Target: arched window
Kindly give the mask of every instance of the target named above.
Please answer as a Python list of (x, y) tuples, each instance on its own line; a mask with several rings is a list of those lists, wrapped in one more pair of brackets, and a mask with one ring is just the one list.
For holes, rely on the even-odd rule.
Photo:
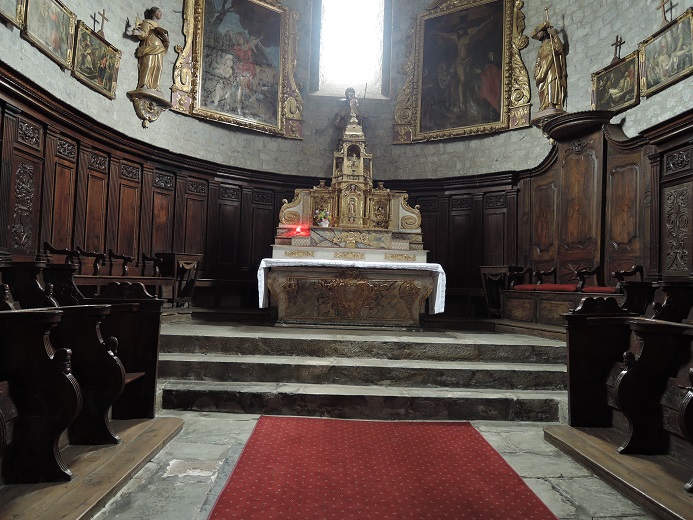
[(311, 92), (328, 95), (342, 96), (347, 87), (353, 87), (361, 97), (367, 89), (367, 95), (375, 97), (389, 94), (390, 35), (392, 0), (351, 0), (347, 2), (340, 0), (313, 0), (313, 7), (311, 54)]

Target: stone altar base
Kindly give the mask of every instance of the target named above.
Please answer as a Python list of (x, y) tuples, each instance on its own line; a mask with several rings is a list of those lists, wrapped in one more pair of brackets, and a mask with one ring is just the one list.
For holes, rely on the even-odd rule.
[(267, 284), (274, 303), (278, 308), (278, 323), (289, 324), (366, 326), (375, 327), (420, 327), (419, 317), (424, 308), (424, 303), (433, 290), (435, 283), (432, 272), (401, 269), (370, 269), (315, 267), (275, 267), (268, 272)]

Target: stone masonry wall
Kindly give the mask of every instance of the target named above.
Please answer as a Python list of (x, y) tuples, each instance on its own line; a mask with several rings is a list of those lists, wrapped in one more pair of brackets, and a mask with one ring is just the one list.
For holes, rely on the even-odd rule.
[[(304, 141), (295, 141), (242, 130), (228, 125), (211, 123), (168, 111), (148, 129), (142, 128), (125, 93), (136, 87), (137, 63), (134, 54), (137, 42), (123, 36), (127, 18), (132, 24), (136, 15), (142, 16), (145, 6), (128, 2), (108, 2), (105, 37), (123, 52), (116, 100), (110, 100), (82, 85), (21, 37), (16, 27), (0, 25), (0, 59), (67, 103), (114, 129), (156, 146), (223, 164), (265, 171), (328, 178), (337, 135), (332, 120), (340, 105), (340, 98), (308, 94), (309, 72), (311, 2), (306, 0), (285, 0), (284, 4), (300, 15), (299, 55), (296, 78), (304, 98)], [(416, 15), (431, 5), (431, 0), (394, 0), (391, 99), (367, 99), (364, 127), (374, 159), (375, 180), (441, 178), (530, 168), (539, 164), (550, 150), (550, 145), (537, 128), (530, 128), (492, 135), (396, 146), (391, 145), (394, 105), (405, 78), (398, 70), (409, 54), (409, 32)], [(568, 46), (568, 93), (566, 107), (567, 111), (581, 111), (590, 109), (591, 73), (609, 64), (614, 51), (610, 45), (619, 33), (625, 40), (622, 57), (635, 50), (638, 44), (658, 29), (661, 19), (657, 0), (553, 0), (549, 11), (551, 20)], [(622, 121), (627, 134), (631, 136), (655, 124), (693, 107), (693, 97), (686, 94), (693, 84), (693, 78), (688, 78), (647, 99), (642, 98), (640, 105), (617, 116), (614, 121)], [(162, 90), (172, 83), (171, 71), (177, 55), (172, 47), (182, 44), (182, 0), (156, 0), (164, 13), (160, 24), (169, 31), (171, 43), (162, 80)], [(91, 14), (104, 8), (105, 3), (94, 0), (63, 0), (79, 19), (90, 21)], [(525, 0), (526, 35), (544, 18), (544, 2)], [(531, 40), (522, 57), (531, 76), (539, 42)], [(537, 92), (532, 88), (533, 113), (538, 110)], [(674, 16), (681, 14), (687, 6), (674, 6)]]

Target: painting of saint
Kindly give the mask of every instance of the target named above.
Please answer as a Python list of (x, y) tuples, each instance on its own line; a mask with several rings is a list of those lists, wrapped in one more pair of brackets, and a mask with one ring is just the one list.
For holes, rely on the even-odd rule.
[(199, 97), (199, 106), (203, 109), (262, 124), (278, 127), (281, 59), (280, 51), (282, 19), (279, 13), (251, 0), (205, 0), (202, 61)]
[(25, 33), (29, 39), (56, 61), (66, 67), (70, 67), (72, 60), (72, 38), (74, 34), (75, 16), (57, 0), (29, 0), (27, 7), (27, 12)]
[(644, 72), (643, 93), (647, 95), (656, 91), (690, 73), (693, 69), (693, 43), (691, 27), (691, 14), (689, 10), (673, 25), (657, 36), (643, 44), (644, 48), (643, 58), (644, 62)]
[(592, 75), (593, 91), (593, 99), (592, 108), (598, 110), (610, 110), (614, 112), (618, 112), (631, 107), (638, 103), (638, 62), (637, 51), (623, 60)]
[(504, 37), (503, 33), (504, 1), (499, 0), (430, 18), (425, 21), (422, 54), (421, 78), (420, 132), (429, 132), (499, 122), (502, 116)]
[(77, 30), (73, 75), (88, 86), (112, 99), (115, 97), (116, 85), (121, 56), (121, 51), (112, 46), (80, 20)]

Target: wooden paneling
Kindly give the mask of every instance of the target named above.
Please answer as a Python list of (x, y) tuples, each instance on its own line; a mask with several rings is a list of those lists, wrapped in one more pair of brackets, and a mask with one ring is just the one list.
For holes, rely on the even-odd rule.
[(13, 257), (19, 260), (32, 260), (38, 250), (40, 209), (41, 201), (42, 164), (39, 160), (15, 150), (11, 162), (11, 180), (9, 196), (9, 250)]
[(119, 186), (119, 197), (118, 199), (119, 211), (117, 232), (118, 238), (116, 246), (116, 250), (119, 254), (138, 258), (137, 250), (139, 227), (140, 189), (139, 185), (135, 185), (125, 182), (121, 182)]
[(691, 270), (691, 254), (693, 243), (693, 238), (690, 231), (691, 216), (693, 208), (693, 182), (689, 181), (665, 187), (662, 191), (662, 213), (661, 218), (662, 250), (661, 269), (665, 276), (688, 278), (688, 274)]
[(207, 212), (206, 205), (206, 198), (208, 191), (206, 182), (198, 179), (188, 179), (186, 185), (184, 219), (184, 248), (181, 252), (195, 254), (203, 254), (205, 251), (205, 231), (207, 222), (206, 217)]
[(53, 206), (52, 230), (50, 234), (50, 243), (55, 247), (60, 249), (71, 247), (74, 216), (74, 203), (76, 180), (76, 173), (75, 166), (71, 164), (65, 164), (61, 161), (57, 161), (55, 167), (55, 178), (53, 199), (55, 202)]
[(85, 229), (84, 240), (84, 248), (89, 251), (104, 251), (105, 247), (106, 209), (107, 204), (108, 186), (107, 175), (102, 172), (90, 170), (88, 173), (87, 186)]

